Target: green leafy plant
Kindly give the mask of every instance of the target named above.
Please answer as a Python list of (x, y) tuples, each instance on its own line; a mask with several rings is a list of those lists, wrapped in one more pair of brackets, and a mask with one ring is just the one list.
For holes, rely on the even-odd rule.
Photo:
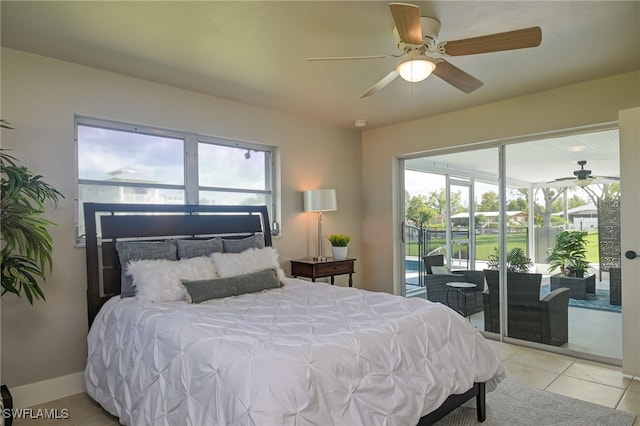
[(333, 247), (346, 247), (350, 241), (351, 237), (347, 235), (343, 234), (332, 234), (327, 237)]
[[(0, 203), (0, 232), (2, 244), (0, 255), (2, 273), (1, 278), (2, 294), (11, 293), (21, 296), (22, 292), (32, 305), (34, 299), (45, 299), (40, 283), (45, 281), (45, 270), (51, 271), (53, 244), (52, 238), (47, 228), (55, 223), (41, 217), (45, 210), (45, 205), (48, 201), (56, 208), (60, 197), (65, 198), (59, 191), (44, 181), (42, 176), (33, 174), (27, 167), (20, 165), (17, 159), (0, 149), (1, 198)], [(1, 120), (0, 127), (12, 129), (5, 120)]]
[[(527, 257), (524, 251), (519, 247), (514, 247), (507, 254), (507, 271), (512, 272), (528, 272), (530, 267), (534, 265), (531, 258)], [(488, 256), (488, 267), (495, 270), (499, 269), (500, 255), (498, 247), (494, 247), (494, 253)]]
[(560, 269), (561, 273), (567, 276), (581, 276), (590, 266), (586, 259), (587, 250), (586, 249), (588, 242), (586, 233), (579, 231), (571, 231), (565, 230), (557, 234), (555, 239), (554, 246), (549, 248), (547, 251), (548, 256), (546, 260), (550, 265), (550, 272)]

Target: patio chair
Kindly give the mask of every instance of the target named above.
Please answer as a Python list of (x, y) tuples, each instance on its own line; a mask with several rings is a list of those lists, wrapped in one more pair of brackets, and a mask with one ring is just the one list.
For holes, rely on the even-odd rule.
[(610, 268), (609, 271), (610, 295), (610, 305), (621, 305), (621, 268)]
[[(556, 346), (561, 346), (568, 342), (568, 307), (570, 291), (568, 288), (560, 288), (553, 291), (542, 299), (540, 297), (541, 274), (513, 272), (507, 272), (507, 298), (508, 336), (514, 338)], [(500, 333), (499, 308), (499, 270), (483, 270), (488, 289), (483, 293), (484, 309), (485, 331)]]
[[(485, 287), (484, 276), (482, 271), (472, 271), (462, 270), (444, 274), (434, 273), (432, 266), (440, 267), (444, 266), (444, 255), (423, 256), (423, 261), (425, 265), (426, 273), (424, 281), (428, 300), (444, 304), (459, 312), (464, 312), (467, 316), (483, 310), (482, 293)], [(451, 296), (447, 298), (448, 291), (453, 291), (445, 285), (450, 282), (466, 282), (476, 284), (476, 289), (469, 292), (474, 294), (461, 298)]]

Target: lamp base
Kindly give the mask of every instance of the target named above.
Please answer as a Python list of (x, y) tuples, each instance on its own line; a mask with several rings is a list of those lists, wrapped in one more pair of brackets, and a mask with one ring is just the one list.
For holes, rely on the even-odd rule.
[(320, 262), (324, 262), (328, 260), (328, 258), (324, 256), (320, 256), (318, 257), (313, 257), (313, 260), (316, 261)]

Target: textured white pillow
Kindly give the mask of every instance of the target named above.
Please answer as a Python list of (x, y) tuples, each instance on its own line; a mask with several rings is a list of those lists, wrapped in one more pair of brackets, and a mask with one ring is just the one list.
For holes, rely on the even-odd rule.
[(216, 271), (213, 263), (208, 257), (201, 257), (182, 259), (177, 261), (163, 260), (145, 260), (131, 261), (128, 266), (128, 274), (132, 277), (137, 296), (142, 300), (154, 302), (159, 302), (185, 300), (185, 295), (181, 280), (199, 280), (216, 278)]
[(434, 275), (443, 274), (449, 274), (451, 273), (448, 266), (432, 266), (431, 268), (432, 272)]
[(280, 267), (278, 259), (279, 255), (276, 249), (272, 247), (266, 247), (264, 248), (251, 248), (239, 253), (214, 253), (208, 256), (213, 262), (218, 273), (222, 278), (253, 273), (267, 269), (275, 269), (280, 282), (283, 283), (286, 276)]

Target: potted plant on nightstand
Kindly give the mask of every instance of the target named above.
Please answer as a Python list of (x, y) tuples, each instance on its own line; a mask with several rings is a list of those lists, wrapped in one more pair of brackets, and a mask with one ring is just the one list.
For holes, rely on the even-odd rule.
[(328, 238), (332, 246), (332, 256), (334, 260), (342, 260), (346, 259), (347, 255), (348, 244), (352, 238), (350, 236), (343, 234), (332, 234), (328, 236)]

